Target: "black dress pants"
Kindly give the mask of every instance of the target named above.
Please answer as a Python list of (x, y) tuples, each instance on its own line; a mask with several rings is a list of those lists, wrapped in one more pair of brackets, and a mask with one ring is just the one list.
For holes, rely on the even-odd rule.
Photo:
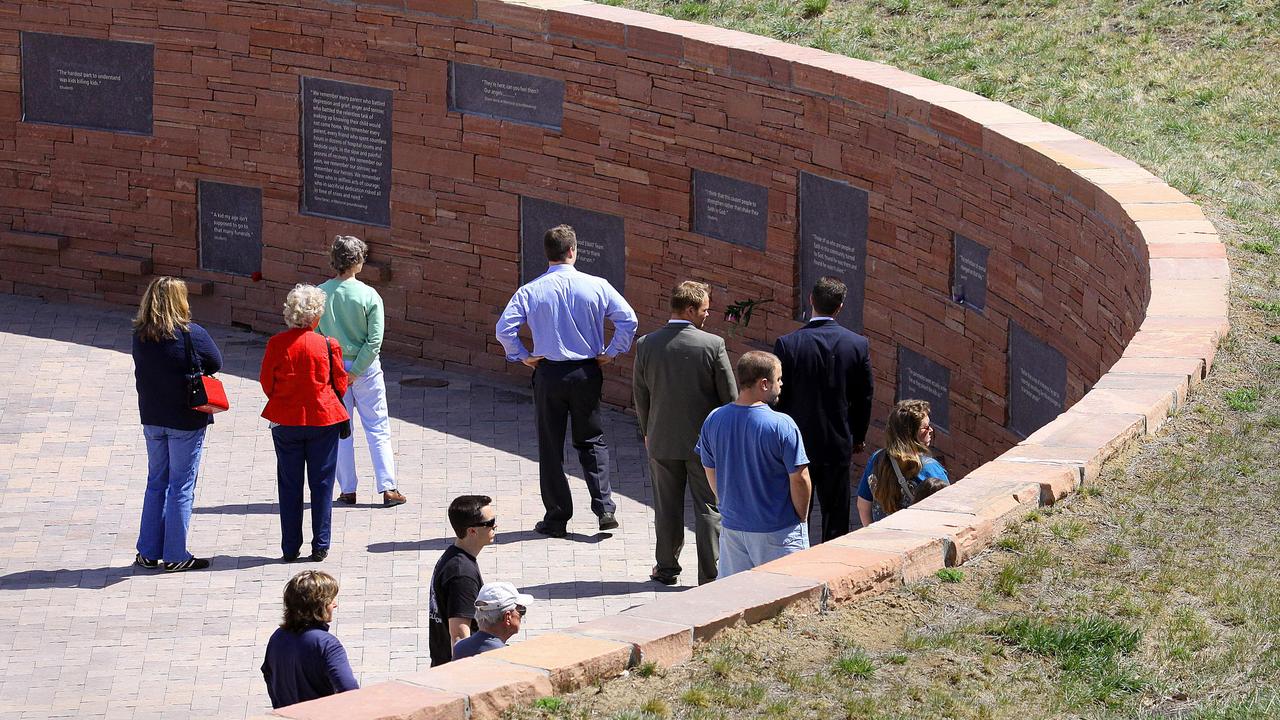
[(617, 511), (611, 496), (608, 449), (601, 425), (600, 403), (603, 377), (600, 365), (593, 359), (579, 361), (540, 361), (536, 367), (533, 379), (539, 450), (540, 488), (545, 509), (544, 522), (555, 528), (564, 528), (573, 513), (571, 493), (564, 470), (564, 444), (566, 432), (571, 421), (573, 447), (577, 450), (591, 502), (592, 511), (598, 516)]
[(850, 472), (851, 465), (849, 461), (841, 463), (811, 463), (808, 467), (817, 502), (821, 505), (822, 519), (821, 540), (825, 542), (849, 533), (850, 529), (850, 506), (852, 494)]

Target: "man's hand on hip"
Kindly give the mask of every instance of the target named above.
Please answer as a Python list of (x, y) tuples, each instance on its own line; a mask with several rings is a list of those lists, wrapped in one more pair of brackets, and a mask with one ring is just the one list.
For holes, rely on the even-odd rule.
[(542, 356), (530, 356), (520, 360), (523, 364), (531, 368), (536, 368), (537, 364), (545, 358)]
[(614, 357), (603, 354), (596, 356), (597, 363), (601, 366), (607, 365), (614, 360)]

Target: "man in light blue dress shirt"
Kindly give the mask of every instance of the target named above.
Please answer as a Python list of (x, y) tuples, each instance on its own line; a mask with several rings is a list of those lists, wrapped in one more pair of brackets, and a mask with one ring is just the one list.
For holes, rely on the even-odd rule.
[[(519, 288), (496, 323), (496, 334), (509, 362), (520, 362), (534, 369), (533, 382), (539, 446), (540, 488), (545, 510), (544, 519), (535, 525), (536, 532), (554, 537), (564, 537), (573, 512), (571, 494), (563, 466), (565, 436), (569, 420), (572, 424), (572, 441), (580, 459), (594, 514), (598, 515), (600, 531), (618, 528), (609, 482), (608, 450), (601, 424), (600, 411), (602, 367), (630, 348), (637, 326), (636, 314), (622, 296), (604, 279), (576, 271), (577, 244), (575, 231), (568, 225), (558, 225), (545, 233), (544, 247), (549, 264), (547, 272)], [(531, 354), (518, 336), (520, 326), (528, 323), (535, 345)], [(606, 347), (604, 325), (605, 317), (614, 325), (613, 337)]]

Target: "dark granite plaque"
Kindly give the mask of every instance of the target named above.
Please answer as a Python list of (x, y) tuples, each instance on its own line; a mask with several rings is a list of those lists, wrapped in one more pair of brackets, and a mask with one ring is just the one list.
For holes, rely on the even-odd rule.
[(247, 276), (261, 271), (262, 241), (262, 189), (200, 180), (198, 187), (200, 265), (202, 269)]
[(563, 80), (481, 66), (449, 62), (448, 105), (450, 111), (484, 116), (559, 130), (563, 121), (565, 84)]
[(955, 301), (980, 311), (985, 309), (987, 286), (987, 264), (989, 249), (955, 232), (954, 237), (954, 258), (952, 278), (952, 296)]
[(152, 134), (153, 114), (154, 49), (151, 44), (27, 32), (21, 32), (23, 121), (54, 124), (146, 135)]
[(522, 256), (522, 283), (530, 281), (545, 272), (548, 264), (542, 241), (547, 230), (561, 224), (568, 224), (574, 228), (578, 245), (578, 258), (575, 265), (576, 269), (606, 279), (620, 293), (625, 292), (625, 245), (624, 220), (620, 217), (523, 196), (520, 201), (521, 250)]
[(735, 244), (759, 250), (765, 250), (768, 215), (768, 188), (748, 182), (704, 171), (693, 170), (693, 211), (692, 230), (697, 233)]
[(823, 276), (839, 277), (847, 286), (848, 292), (843, 309), (836, 318), (842, 325), (857, 332), (862, 332), (869, 203), (868, 193), (847, 183), (801, 172), (799, 184), (800, 282), (797, 291), (797, 319), (807, 319), (811, 312), (809, 297), (814, 285)]
[(390, 225), (390, 198), (392, 159), (392, 90), (316, 78), (302, 77), (301, 145), (303, 172), (302, 212), (386, 227)]
[(1062, 413), (1064, 409), (1066, 382), (1066, 360), (1060, 352), (1024, 330), (1011, 320), (1009, 326), (1009, 385), (1007, 399), (1009, 411), (1009, 429), (1021, 437), (1027, 437)]
[(896, 400), (924, 400), (930, 403), (930, 420), (933, 427), (944, 432), (949, 432), (949, 388), (950, 370), (927, 357), (900, 345), (898, 351), (898, 363)]

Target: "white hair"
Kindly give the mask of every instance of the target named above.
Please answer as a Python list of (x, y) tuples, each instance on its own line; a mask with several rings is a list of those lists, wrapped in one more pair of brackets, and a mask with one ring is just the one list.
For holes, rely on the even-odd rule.
[(298, 284), (288, 293), (283, 308), (284, 319), (287, 325), (292, 328), (310, 328), (318, 321), (325, 311), (326, 295), (324, 291), (315, 286), (307, 284)]
[(512, 608), (502, 609), (491, 609), (477, 608), (475, 618), (478, 625), (482, 627), (493, 627), (501, 624), (507, 612), (515, 609), (514, 606)]

